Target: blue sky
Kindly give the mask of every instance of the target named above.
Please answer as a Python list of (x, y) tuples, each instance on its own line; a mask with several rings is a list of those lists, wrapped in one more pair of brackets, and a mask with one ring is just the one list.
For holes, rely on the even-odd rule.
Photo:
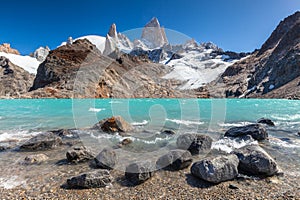
[(11, 43), (13, 47), (18, 49), (23, 54), (28, 54), (33, 51), (38, 47), (47, 45), (52, 49), (64, 41), (70, 36), (74, 38), (85, 35), (92, 34), (101, 35), (105, 36), (111, 23), (116, 23), (119, 32), (142, 27), (154, 16), (158, 18), (161, 24), (166, 28), (178, 31), (185, 34), (199, 42), (211, 41), (225, 50), (242, 51), (252, 51), (261, 46), (282, 19), (300, 9), (300, 0), (294, 0), (180, 0), (104, 0), (59, 0), (21, 0), (6, 0), (1, 2), (1, 15), (0, 22), (1, 26), (0, 37), (0, 43), (6, 42)]

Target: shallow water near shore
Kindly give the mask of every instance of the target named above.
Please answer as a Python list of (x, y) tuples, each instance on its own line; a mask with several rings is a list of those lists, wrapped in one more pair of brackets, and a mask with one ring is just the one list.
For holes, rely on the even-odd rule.
[[(100, 120), (115, 115), (120, 115), (140, 131), (137, 135), (127, 136), (132, 139), (134, 145), (127, 148), (127, 152), (139, 153), (152, 152), (165, 148), (172, 148), (176, 140), (176, 136), (159, 135), (160, 130), (169, 129), (175, 130), (176, 135), (187, 133), (201, 133), (210, 135), (214, 140), (213, 148), (228, 151), (234, 147), (239, 147), (247, 144), (230, 144), (225, 140), (219, 140), (226, 130), (231, 127), (245, 125), (256, 122), (259, 118), (264, 117), (272, 119), (275, 123), (276, 127), (267, 127), (270, 139), (261, 143), (262, 147), (276, 159), (279, 165), (286, 173), (299, 177), (300, 159), (300, 138), (297, 134), (300, 130), (300, 101), (281, 100), (237, 99), (95, 99), (27, 99), (0, 100), (0, 144), (20, 143), (37, 134), (46, 131), (65, 128), (84, 128), (91, 127)], [(62, 181), (59, 177), (68, 175), (72, 176), (89, 169), (87, 165), (78, 166), (60, 165), (59, 162), (65, 158), (65, 152), (69, 147), (61, 147), (55, 150), (43, 152), (50, 157), (49, 161), (37, 166), (24, 166), (19, 164), (26, 155), (34, 154), (31, 152), (18, 152), (13, 149), (8, 151), (0, 152), (0, 165), (2, 169), (0, 173), (0, 187), (8, 188), (21, 187), (35, 187), (38, 182), (47, 184), (53, 181)], [(95, 134), (90, 131), (88, 140), (82, 135), (83, 144), (95, 150), (97, 145), (108, 143), (115, 145), (125, 138), (118, 135)], [(37, 174), (48, 174), (40, 178), (36, 179)]]

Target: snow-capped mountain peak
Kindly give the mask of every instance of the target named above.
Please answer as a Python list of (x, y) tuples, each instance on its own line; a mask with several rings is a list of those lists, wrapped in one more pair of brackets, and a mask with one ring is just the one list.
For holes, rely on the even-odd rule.
[(211, 42), (208, 42), (199, 44), (193, 39), (187, 40), (187, 41), (177, 45), (169, 44), (164, 28), (160, 26), (160, 24), (157, 18), (153, 17), (144, 27), (142, 31), (141, 37), (131, 41), (126, 35), (117, 32), (117, 27), (115, 23), (111, 25), (105, 38), (99, 36), (95, 37), (87, 36), (75, 39), (76, 40), (85, 38), (89, 40), (99, 48), (101, 52), (105, 55), (114, 57), (121, 52), (127, 53), (133, 55), (147, 55), (153, 62), (165, 64), (171, 68), (171, 72), (163, 77), (166, 79), (178, 79), (185, 83), (178, 88), (183, 90), (190, 89), (196, 89), (216, 79), (219, 75), (223, 73), (228, 66), (232, 65), (237, 58), (233, 58), (216, 45)]

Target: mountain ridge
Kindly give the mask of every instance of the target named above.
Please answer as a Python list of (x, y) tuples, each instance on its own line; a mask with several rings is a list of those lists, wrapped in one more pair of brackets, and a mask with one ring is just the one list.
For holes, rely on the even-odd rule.
[(300, 74), (300, 12), (296, 12), (279, 23), (279, 24), (264, 44), (260, 50), (256, 51), (250, 56), (244, 60), (242, 60), (227, 68), (225, 72), (221, 76), (219, 82), (215, 82), (209, 85), (216, 91), (213, 95), (215, 97), (234, 97), (265, 98), (285, 98), (298, 99), (300, 98), (299, 87), (294, 84), (290, 85), (291, 89), (287, 90), (281, 88), (289, 88), (288, 84), (299, 78)]
[[(282, 20), (259, 50), (250, 53), (237, 53), (223, 50), (211, 42), (198, 44), (195, 40), (191, 39), (182, 44), (176, 45), (169, 44), (164, 28), (160, 24), (157, 18), (153, 18), (145, 25), (140, 38), (131, 42), (126, 35), (117, 32), (116, 24), (111, 25), (105, 37), (99, 36), (84, 36), (68, 42), (63, 43), (56, 49), (50, 51), (46, 48), (39, 48), (34, 59), (39, 59), (40, 63), (35, 78), (29, 91), (23, 91), (19, 94), (11, 97), (36, 98), (71, 98), (75, 97), (82, 98), (153, 98), (172, 97), (223, 98), (287, 98), (296, 99), (300, 98), (299, 89), (300, 81), (300, 53), (300, 11)], [(94, 74), (84, 80), (85, 74), (79, 75), (82, 70), (90, 68), (94, 70)], [(78, 85), (78, 80), (91, 82), (84, 86), (79, 95), (75, 90), (82, 87)], [(4, 53), (14, 62), (15, 57)], [(21, 55), (14, 55), (19, 59)]]

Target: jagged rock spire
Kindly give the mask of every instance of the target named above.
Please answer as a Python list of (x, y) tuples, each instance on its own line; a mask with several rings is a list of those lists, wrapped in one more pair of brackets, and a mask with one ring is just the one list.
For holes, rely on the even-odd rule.
[(168, 42), (164, 28), (161, 27), (157, 18), (155, 17), (153, 17), (150, 22), (147, 23), (144, 28), (142, 34), (141, 38), (146, 44), (149, 48), (157, 48), (162, 46), (166, 44), (168, 44)]
[(117, 34), (116, 25), (114, 22), (110, 27), (108, 34), (109, 36), (115, 39), (117, 38)]
[(154, 17), (150, 20), (152, 21), (150, 21), (144, 26), (147, 27), (156, 27), (160, 28), (160, 25), (158, 19), (155, 17)]

